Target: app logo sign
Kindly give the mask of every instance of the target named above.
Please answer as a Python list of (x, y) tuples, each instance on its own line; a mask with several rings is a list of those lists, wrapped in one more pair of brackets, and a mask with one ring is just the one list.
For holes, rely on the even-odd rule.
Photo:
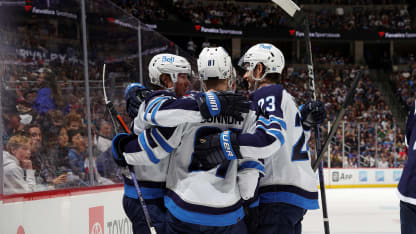
[(95, 207), (89, 208), (89, 234), (104, 234), (104, 206), (97, 206), (99, 207)]
[(334, 182), (338, 182), (339, 180), (339, 172), (332, 172), (332, 181)]
[(367, 182), (368, 180), (368, 172), (366, 171), (359, 171), (359, 181), (362, 182)]
[(376, 182), (384, 182), (384, 171), (376, 171), (375, 178), (376, 176)]
[(348, 173), (343, 172), (339, 172), (335, 171), (336, 172), (332, 172), (332, 181), (335, 182), (347, 182), (351, 180), (352, 180), (353, 175)]
[(402, 171), (393, 171), (393, 179), (395, 182), (399, 182), (402, 174)]

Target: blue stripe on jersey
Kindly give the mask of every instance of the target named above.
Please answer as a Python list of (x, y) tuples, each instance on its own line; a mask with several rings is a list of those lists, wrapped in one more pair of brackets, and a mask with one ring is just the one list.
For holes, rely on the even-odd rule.
[(158, 132), (156, 128), (152, 128), (152, 134), (156, 139), (156, 140), (159, 144), (167, 153), (171, 153), (173, 150), (173, 149), (163, 138)]
[(151, 161), (156, 164), (159, 163), (160, 160), (157, 158), (156, 158), (154, 154), (150, 148), (147, 144), (146, 140), (145, 139), (145, 135), (144, 137), (145, 132), (142, 132), (139, 137), (140, 142), (143, 148), (146, 152), (149, 159)]
[(160, 107), (162, 103), (162, 101), (161, 101), (157, 103), (155, 108), (153, 108), (151, 116), (151, 120), (156, 126), (157, 124), (157, 123), (155, 119), (155, 116)]
[[(163, 188), (150, 188), (141, 186), (140, 189), (141, 192), (144, 199), (150, 199), (163, 198), (165, 191)], [(124, 193), (126, 196), (134, 199), (138, 199), (138, 195), (135, 187), (130, 185), (124, 184)]]
[(254, 161), (246, 161), (244, 162), (239, 166), (238, 170), (242, 170), (248, 168), (258, 169), (259, 170), (263, 172), (264, 174), (264, 167), (261, 163)]
[(266, 132), (268, 132), (275, 136), (281, 143), (282, 146), (285, 142), (285, 140), (283, 134), (279, 131), (278, 130), (266, 129), (266, 128), (262, 126), (258, 126), (256, 127), (262, 129)]
[(244, 212), (243, 207), (231, 212), (224, 214), (207, 214), (196, 212), (186, 210), (178, 206), (172, 199), (165, 195), (164, 199), (165, 205), (171, 214), (183, 222), (207, 226), (227, 226), (235, 224), (244, 218)]
[(259, 198), (257, 199), (249, 205), (249, 208), (252, 208), (260, 206), (259, 205)]
[(319, 206), (318, 199), (309, 199), (294, 193), (288, 192), (268, 192), (260, 194), (260, 203), (278, 203), (280, 202), (290, 204), (306, 209), (319, 209)]
[(233, 150), (230, 137), (231, 131), (228, 130), (221, 133), (220, 138), (221, 146), (224, 154), (228, 160), (234, 160), (238, 158)]
[(259, 117), (258, 121), (260, 121), (267, 125), (266, 126), (270, 125), (274, 123), (278, 123), (283, 129), (287, 130), (285, 121), (276, 117), (272, 116), (270, 116), (270, 120), (268, 119), (263, 118), (265, 117)]
[(163, 101), (161, 100), (170, 99), (167, 97), (158, 97), (156, 98), (150, 102), (145, 111), (144, 116), (144, 118), (147, 122), (147, 115), (156, 104), (157, 103)]

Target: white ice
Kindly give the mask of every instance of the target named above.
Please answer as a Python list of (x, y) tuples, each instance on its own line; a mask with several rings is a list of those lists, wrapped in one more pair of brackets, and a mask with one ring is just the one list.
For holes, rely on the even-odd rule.
[[(328, 213), (331, 234), (394, 234), (400, 234), (400, 219), (399, 200), (396, 195), (397, 188), (352, 188), (350, 189), (326, 189)], [(322, 209), (307, 212), (302, 223), (302, 229), (304, 234), (324, 234)]]

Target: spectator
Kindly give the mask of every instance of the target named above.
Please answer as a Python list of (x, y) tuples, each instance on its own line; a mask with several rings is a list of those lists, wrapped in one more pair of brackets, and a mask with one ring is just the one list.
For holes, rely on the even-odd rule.
[(57, 135), (57, 140), (50, 145), (47, 158), (50, 162), (49, 174), (46, 180), (48, 183), (56, 187), (65, 187), (67, 182), (67, 173), (70, 168), (68, 156), (68, 150), (69, 152), (68, 143), (68, 136), (66, 128), (61, 127)]
[(35, 190), (36, 183), (35, 180), (35, 172), (32, 166), (32, 161), (30, 160), (31, 152), (30, 140), (28, 137), (21, 135), (14, 135), (8, 140), (6, 147), (7, 151), (3, 151), (3, 162), (4, 184), (4, 188), (5, 194), (22, 193), (31, 192)]
[(382, 155), (381, 160), (378, 161), (377, 166), (379, 168), (388, 168), (389, 166), (389, 164), (384, 156), (383, 157)]
[(62, 96), (62, 92), (56, 82), (56, 78), (51, 69), (47, 68), (42, 68), (37, 71), (38, 75), (38, 80), (40, 87), (39, 91), (38, 91), (34, 106), (38, 113), (42, 115), (46, 113), (52, 109), (59, 109), (64, 110), (65, 102)]
[(5, 124), (6, 122), (5, 127), (3, 133), (3, 144), (5, 145), (7, 141), (10, 137), (14, 135), (19, 131), (23, 129), (24, 125), (20, 123), (21, 119), (18, 113), (16, 112), (12, 112), (7, 114), (8, 113), (3, 114), (3, 117)]
[(82, 127), (83, 127), (82, 119), (80, 115), (73, 113), (71, 113), (67, 115), (64, 120), (64, 127), (68, 130), (78, 130)]
[(49, 161), (47, 155), (46, 149), (43, 145), (43, 138), (41, 129), (39, 125), (35, 124), (31, 124), (26, 126), (23, 133), (30, 137), (31, 155), (32, 160), (33, 164), (33, 167), (36, 172), (36, 178), (38, 184), (42, 184), (46, 183), (49, 172), (49, 168), (52, 166)]
[(85, 130), (83, 129), (79, 129), (77, 130), (68, 130), (69, 146), (68, 157), (70, 166), (70, 170), (76, 175), (80, 177), (81, 180), (86, 180), (87, 177), (86, 177), (84, 165), (85, 158), (87, 157), (87, 140), (85, 136)]
[(99, 127), (99, 133), (94, 137), (95, 143), (96, 148), (99, 154), (105, 151), (110, 147), (111, 147), (112, 131), (112, 124), (102, 119), (100, 122)]

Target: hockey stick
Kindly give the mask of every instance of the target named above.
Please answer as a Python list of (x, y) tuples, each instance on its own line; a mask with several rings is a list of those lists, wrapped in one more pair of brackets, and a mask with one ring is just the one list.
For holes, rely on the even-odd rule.
[[(108, 98), (106, 94), (105, 85), (105, 74), (106, 64), (104, 64), (103, 67), (103, 73), (102, 77), (103, 87), (104, 98), (106, 106), (110, 114), (116, 133), (118, 133), (117, 128), (118, 130), (118, 126), (121, 126), (123, 130), (129, 134), (130, 134), (130, 131), (125, 123), (115, 108), (112, 102), (108, 100)], [(129, 165), (128, 167), (130, 175), (132, 179), (135, 186), (136, 191), (145, 216), (146, 222), (151, 234), (155, 234), (157, 233), (155, 228), (152, 223), (151, 218), (140, 188), (138, 184), (136, 176), (132, 166)]]
[[(289, 0), (271, 0), (276, 4), (282, 8), (288, 15), (292, 17), (297, 25), (301, 24), (304, 28), (303, 31), (304, 31), (306, 47), (307, 57), (308, 76), (309, 84), (309, 89), (313, 96), (313, 100), (316, 101), (316, 97), (314, 76), (313, 61), (312, 56), (311, 43), (309, 35), (309, 25), (307, 16), (303, 15), (300, 11), (300, 7), (296, 5), (293, 1)], [(325, 234), (330, 234), (329, 223), (327, 210), (326, 197), (325, 186), (323, 172), (323, 163), (320, 163), (319, 168), (319, 177), (323, 217)], [(315, 129), (316, 155), (320, 154), (321, 150), (320, 127), (316, 124)]]
[(346, 109), (351, 103), (353, 99), (354, 92), (356, 88), (361, 77), (362, 73), (361, 71), (357, 71), (356, 77), (351, 86), (348, 92), (345, 100), (343, 104), (342, 105), (341, 109), (338, 114), (334, 123), (331, 128), (330, 132), (324, 144), (322, 149), (323, 149), (318, 156), (312, 166), (312, 167), (315, 172), (319, 165), (322, 160), (323, 156), (327, 149), (329, 144), (330, 144), (330, 141), (335, 134), (337, 129), (346, 110)]

